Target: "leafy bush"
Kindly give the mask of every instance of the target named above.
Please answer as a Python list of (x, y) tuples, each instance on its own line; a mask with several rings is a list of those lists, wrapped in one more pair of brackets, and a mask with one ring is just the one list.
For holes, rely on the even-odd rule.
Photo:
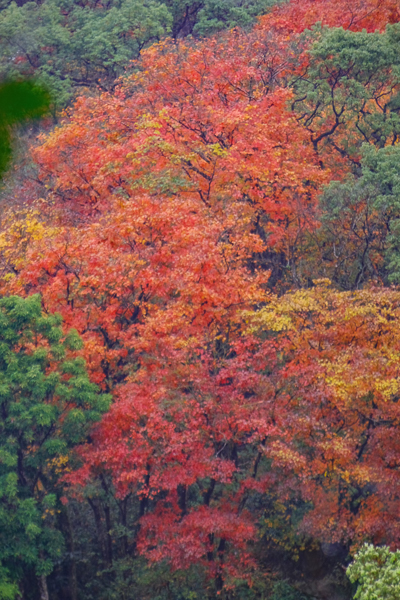
[(353, 562), (347, 569), (347, 574), (351, 582), (358, 584), (358, 588), (354, 598), (358, 600), (398, 600), (400, 597), (400, 551), (393, 552), (386, 546), (380, 547), (376, 547), (371, 544), (366, 544), (356, 555)]

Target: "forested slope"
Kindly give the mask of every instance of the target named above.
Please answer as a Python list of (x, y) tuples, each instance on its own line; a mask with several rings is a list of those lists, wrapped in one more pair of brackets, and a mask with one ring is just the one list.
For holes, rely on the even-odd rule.
[(198, 37), (211, 34), (223, 29), (251, 25), (257, 16), (264, 13), (277, 0), (198, 0), (192, 3), (185, 0), (145, 0), (113, 0), (102, 2), (95, 0), (69, 0), (19, 1), (1, 0), (0, 5), (0, 77), (36, 76), (39, 82), (48, 86), (59, 109), (70, 103), (77, 94), (100, 89), (104, 91), (115, 88), (116, 78), (123, 74), (131, 61), (138, 58), (142, 49), (168, 36), (178, 39), (189, 35)]
[[(64, 369), (49, 358), (41, 364), (44, 375), (60, 370), (65, 387), (79, 376), (88, 395), (77, 413), (73, 397), (60, 418), (50, 407), (57, 405), (57, 394), (32, 394), (52, 414), (51, 433), (74, 417), (81, 428), (75, 439), (42, 453), (33, 436), (18, 451), (31, 469), (40, 455), (40, 475), (29, 484), (12, 457), (0, 462), (0, 518), (15, 519), (20, 541), (35, 548), (30, 555), (7, 543), (7, 528), (0, 532), (3, 597), (13, 597), (17, 585), (23, 599), (45, 598), (47, 584), (51, 599), (255, 599), (287, 600), (351, 598), (354, 592), (343, 571), (363, 542), (399, 549), (400, 294), (399, 217), (400, 54), (400, 10), (396, 0), (294, 0), (274, 6), (250, 28), (234, 28), (203, 39), (200, 34), (211, 4), (202, 5), (190, 30), (198, 39), (184, 37), (170, 6), (172, 39), (163, 39), (144, 49), (117, 84), (105, 85), (102, 93), (81, 95), (59, 126), (40, 140), (33, 153), (39, 176), (18, 186), (19, 207), (4, 214), (0, 241), (3, 296), (41, 297), (43, 314), (61, 313), (67, 358), (77, 366)], [(14, 425), (13, 415), (5, 410), (0, 431), (2, 448), (25, 441), (26, 418)], [(44, 507), (44, 527), (29, 528), (18, 512), (22, 498), (33, 508)], [(385, 589), (397, 593), (390, 578), (398, 557), (371, 549), (366, 559), (382, 566), (391, 555)], [(18, 404), (19, 392), (0, 389), (8, 403)], [(364, 571), (353, 568), (354, 579), (363, 583)]]

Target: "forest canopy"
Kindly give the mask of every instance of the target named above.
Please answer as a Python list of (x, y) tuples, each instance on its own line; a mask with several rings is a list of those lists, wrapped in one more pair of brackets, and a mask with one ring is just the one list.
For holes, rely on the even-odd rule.
[(5, 3), (0, 13), (3, 77), (34, 75), (51, 89), (59, 107), (70, 105), (56, 126), (32, 143), (32, 169), (17, 167), (9, 174), (0, 234), (1, 313), (8, 323), (0, 347), (0, 458), (0, 513), (6, 537), (19, 542), (0, 553), (0, 599), (137, 600), (300, 600), (354, 597), (365, 598), (389, 588), (397, 578), (400, 543), (400, 289), (399, 196), (400, 74), (399, 67), (400, 11), (397, 0), (293, 0), (286, 2), (137, 2), (84, 3), (47, 0), (42, 3)]
[(184, 0), (167, 0), (163, 2), (156, 0), (111, 0), (106, 2), (77, 0), (11, 1), (0, 0), (0, 79), (21, 76), (36, 77), (39, 83), (48, 87), (53, 93), (60, 109), (73, 100), (79, 92), (96, 89), (107, 90), (113, 89), (119, 76), (123, 74), (131, 61), (138, 58), (143, 48), (168, 36), (178, 39), (190, 35), (198, 37), (211, 34), (226, 28), (248, 26), (273, 4), (275, 0), (199, 0), (195, 2)]

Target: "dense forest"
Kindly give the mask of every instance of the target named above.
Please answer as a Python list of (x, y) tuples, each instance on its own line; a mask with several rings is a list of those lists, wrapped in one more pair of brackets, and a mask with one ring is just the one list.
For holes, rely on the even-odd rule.
[(399, 600), (400, 589), (400, 7), (398, 0), (72, 0), (0, 1), (0, 164), (3, 174), (0, 197), (0, 600), (351, 600)]

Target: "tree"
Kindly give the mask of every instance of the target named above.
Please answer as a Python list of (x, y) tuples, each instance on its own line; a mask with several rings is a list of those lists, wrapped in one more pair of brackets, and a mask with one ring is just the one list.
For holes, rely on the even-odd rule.
[(384, 30), (387, 24), (397, 23), (399, 19), (399, 10), (398, 3), (394, 0), (357, 0), (350, 4), (344, 0), (340, 0), (332, 4), (328, 4), (322, 0), (292, 0), (287, 4), (277, 5), (271, 12), (260, 19), (260, 27), (266, 29), (272, 26), (283, 35), (296, 35), (312, 28), (318, 23), (331, 28), (342, 27), (346, 30), (361, 31), (365, 29), (369, 32), (380, 31)]
[(145, 3), (132, 0), (111, 3), (104, 7), (97, 5), (93, 6), (78, 1), (66, 4), (57, 0), (47, 0), (43, 3), (28, 2), (18, 6), (14, 1), (0, 12), (0, 76), (7, 77), (36, 77), (38, 82), (50, 89), (57, 102), (57, 106), (60, 110), (73, 99), (78, 91), (113, 88), (115, 79), (121, 75), (130, 61), (138, 57), (142, 47), (168, 34), (171, 23), (171, 17), (165, 5), (151, 0)]
[(46, 0), (42, 2), (5, 2), (0, 13), (0, 77), (33, 76), (42, 84), (48, 86), (57, 102), (57, 109), (63, 109), (80, 93), (112, 90), (116, 83), (116, 79), (124, 73), (131, 61), (138, 58), (143, 48), (171, 34), (176, 38), (191, 34), (206, 35), (222, 29), (251, 24), (256, 16), (266, 11), (275, 2), (270, 0), (249, 0), (244, 3), (237, 0), (226, 0), (223, 6), (210, 0), (191, 1), (171, 0), (164, 2), (153, 0), (142, 2), (135, 0), (113, 0), (105, 3), (77, 0), (66, 3), (61, 0)]
[(298, 290), (277, 299), (254, 315), (261, 336), (267, 338), (265, 352), (269, 351), (272, 339), (280, 351), (278, 367), (270, 377), (277, 391), (275, 410), (279, 416), (281, 436), (271, 436), (266, 451), (277, 468), (287, 469), (283, 486), (284, 491), (292, 475), (296, 478), (304, 499), (311, 503), (301, 527), (320, 539), (357, 546), (368, 538), (380, 544), (398, 545), (400, 537), (397, 521), (399, 480), (398, 475), (399, 448), (397, 437), (400, 416), (398, 380), (399, 368), (399, 337), (397, 329), (400, 296), (397, 289), (367, 289), (351, 292), (336, 292), (326, 280), (318, 282), (311, 290)]
[(321, 273), (328, 276), (343, 289), (361, 288), (369, 280), (386, 284), (399, 282), (399, 249), (398, 245), (399, 191), (398, 167), (399, 161), (399, 148), (395, 144), (380, 148), (365, 144), (361, 149), (361, 171), (358, 176), (350, 175), (342, 182), (333, 182), (325, 188), (321, 196), (322, 222), (318, 235), (322, 260)]
[[(301, 120), (309, 131), (314, 148), (321, 154), (321, 158), (331, 164), (329, 153), (335, 152), (341, 157), (358, 165), (361, 145), (366, 142), (381, 148), (396, 143), (400, 132), (399, 98), (400, 90), (399, 61), (396, 49), (400, 33), (400, 24), (387, 25), (384, 32), (353, 31), (340, 28), (317, 28), (312, 35), (317, 39), (307, 52), (309, 63), (299, 77), (295, 76), (293, 83), (296, 97), (292, 106), (298, 111)], [(339, 169), (344, 170), (344, 161), (338, 160)]]
[(42, 315), (40, 296), (32, 296), (26, 299), (11, 296), (0, 299), (1, 332), (0, 337), (0, 525), (0, 555), (1, 575), (0, 592), (2, 598), (14, 598), (18, 592), (18, 586), (31, 570), (36, 574), (42, 600), (47, 598), (46, 576), (51, 572), (55, 561), (60, 560), (63, 550), (63, 540), (57, 525), (57, 514), (60, 509), (61, 488), (57, 486), (61, 475), (70, 469), (74, 463), (71, 453), (74, 446), (85, 441), (91, 424), (97, 421), (108, 406), (108, 396), (99, 395), (96, 386), (89, 382), (82, 358), (66, 358), (67, 351), (81, 346), (76, 332), (71, 331), (64, 337), (61, 328), (61, 317)]
[(256, 17), (265, 13), (273, 6), (283, 0), (248, 0), (244, 2), (240, 0), (225, 0), (221, 1), (211, 0), (199, 0), (195, 1), (185, 0), (166, 0), (165, 4), (169, 9), (173, 17), (173, 21), (171, 34), (174, 39), (182, 38), (188, 35), (193, 35), (199, 37), (212, 34), (225, 29), (231, 29), (235, 27), (247, 27), (254, 23)]
[(390, 552), (389, 547), (375, 547), (371, 544), (365, 544), (355, 556), (353, 561), (346, 571), (352, 583), (358, 582), (358, 587), (357, 592), (354, 597), (355, 599), (366, 600), (370, 598), (386, 598), (389, 600), (395, 600), (400, 593), (399, 574), (400, 551)]

